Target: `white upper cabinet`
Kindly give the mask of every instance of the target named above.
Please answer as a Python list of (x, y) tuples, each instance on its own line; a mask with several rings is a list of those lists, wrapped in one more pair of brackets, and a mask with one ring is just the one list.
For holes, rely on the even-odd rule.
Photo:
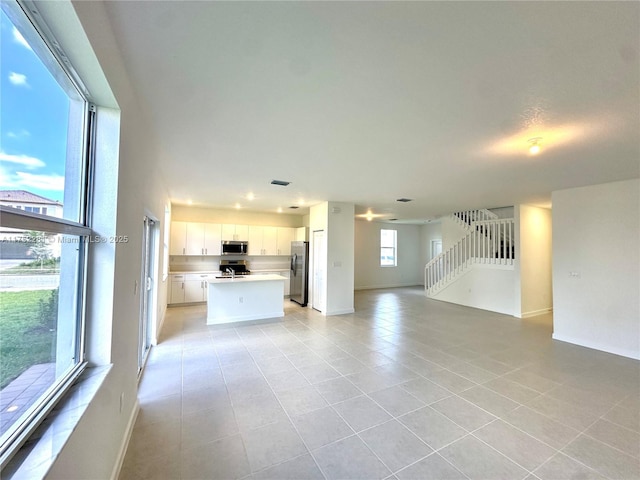
[(187, 238), (186, 255), (204, 255), (204, 236), (205, 224), (201, 223), (187, 223)]
[(238, 241), (248, 241), (249, 237), (249, 225), (222, 224), (222, 240), (227, 241), (231, 240)]
[(291, 255), (291, 242), (295, 240), (295, 229), (287, 227), (277, 227), (277, 255), (282, 255), (287, 256)]
[(186, 246), (186, 255), (221, 255), (221, 224), (199, 223), (187, 223), (186, 235), (187, 239)]
[(204, 239), (204, 245), (205, 255), (221, 255), (221, 244), (222, 236), (221, 232), (222, 224), (205, 224)]
[(263, 226), (249, 226), (248, 241), (248, 254), (253, 256), (262, 255), (263, 250), (262, 246), (263, 236)]
[(307, 228), (305, 227), (299, 227), (295, 229), (296, 231), (295, 240), (298, 241), (307, 241), (307, 234), (306, 232)]
[(249, 226), (249, 251), (249, 255), (257, 256), (262, 255), (277, 255), (277, 233), (278, 229), (277, 227), (263, 226)]
[(186, 255), (186, 248), (187, 222), (177, 222), (175, 221), (171, 223), (170, 242), (170, 255)]
[(266, 226), (267, 227), (263, 227), (263, 245), (264, 255), (277, 255), (277, 236), (278, 228)]
[(221, 255), (221, 241), (249, 241), (249, 249), (248, 254), (253, 256), (266, 255), (290, 256), (291, 252), (291, 242), (296, 239), (297, 229), (288, 227), (255, 226), (228, 224), (220, 224), (196, 222), (184, 222), (176, 221), (171, 223), (170, 248), (170, 255), (189, 255), (193, 256), (210, 255)]

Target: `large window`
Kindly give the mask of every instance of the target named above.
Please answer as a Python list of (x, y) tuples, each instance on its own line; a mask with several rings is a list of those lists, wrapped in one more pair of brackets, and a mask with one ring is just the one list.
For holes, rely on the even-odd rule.
[(380, 266), (397, 266), (397, 231), (393, 230), (381, 229), (380, 242)]
[(38, 34), (44, 28), (28, 16), (18, 3), (3, 0), (1, 16), (0, 93), (0, 119), (2, 126), (0, 157), (0, 189), (4, 194), (2, 198), (44, 198), (63, 210), (54, 216), (48, 207), (15, 207), (0, 204), (0, 457), (2, 466), (83, 368), (83, 303), (87, 252), (90, 242), (100, 240), (92, 237), (88, 222), (90, 135), (93, 117), (79, 82), (58, 47), (50, 48), (55, 42)]

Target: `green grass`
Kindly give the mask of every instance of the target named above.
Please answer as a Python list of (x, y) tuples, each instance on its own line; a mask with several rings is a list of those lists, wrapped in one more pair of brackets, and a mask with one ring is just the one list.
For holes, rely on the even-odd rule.
[(51, 362), (55, 361), (57, 304), (58, 289), (54, 290), (38, 290), (14, 292), (0, 292), (0, 390), (32, 365)]

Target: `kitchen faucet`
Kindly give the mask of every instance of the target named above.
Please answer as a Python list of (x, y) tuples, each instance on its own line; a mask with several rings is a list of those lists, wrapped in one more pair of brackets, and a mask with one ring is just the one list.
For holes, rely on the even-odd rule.
[(235, 277), (235, 270), (231, 268), (228, 267), (226, 270), (226, 272), (231, 274), (232, 277), (232, 281)]

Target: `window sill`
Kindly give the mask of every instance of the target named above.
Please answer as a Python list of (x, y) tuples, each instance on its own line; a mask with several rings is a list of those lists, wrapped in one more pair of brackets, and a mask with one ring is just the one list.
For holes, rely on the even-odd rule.
[(44, 478), (69, 439), (92, 401), (105, 380), (112, 366), (87, 367), (75, 383), (43, 422), (14, 456), (2, 471), (2, 477), (10, 480)]

